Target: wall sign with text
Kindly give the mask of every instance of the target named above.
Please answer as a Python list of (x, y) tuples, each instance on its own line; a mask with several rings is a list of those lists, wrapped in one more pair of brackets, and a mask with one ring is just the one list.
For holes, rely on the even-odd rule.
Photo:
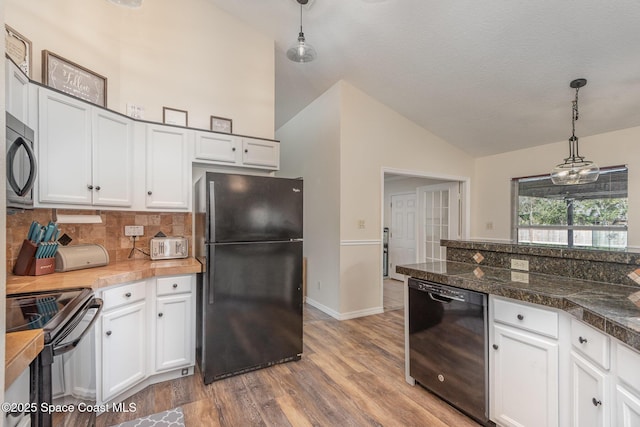
[(65, 59), (47, 50), (42, 50), (42, 57), (43, 83), (48, 86), (63, 92), (77, 97), (103, 107), (107, 107), (107, 78), (93, 72), (86, 68)]

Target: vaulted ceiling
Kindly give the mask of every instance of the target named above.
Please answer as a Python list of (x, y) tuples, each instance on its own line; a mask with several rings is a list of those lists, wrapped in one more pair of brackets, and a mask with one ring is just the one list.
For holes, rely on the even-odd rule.
[(318, 59), (303, 65), (286, 60), (285, 51), (297, 39), (301, 6), (294, 0), (208, 0), (275, 40), (276, 92), (276, 129), (282, 125), (336, 82), (343, 79), (430, 131), (473, 156), (482, 156), (565, 140), (571, 134), (571, 102), (575, 94), (568, 83), (575, 78), (586, 78), (589, 84), (580, 91), (580, 119), (575, 133), (581, 137), (640, 125), (640, 2), (636, 0), (484, 0), (312, 0), (303, 10), (303, 26), (307, 41), (317, 49)]

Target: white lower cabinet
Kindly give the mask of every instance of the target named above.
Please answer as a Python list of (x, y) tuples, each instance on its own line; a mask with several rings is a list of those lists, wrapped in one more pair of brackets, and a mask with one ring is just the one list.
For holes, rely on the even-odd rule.
[(98, 348), (99, 353), (97, 371), (100, 376), (99, 395), (97, 400), (99, 404), (120, 401), (147, 385), (192, 373), (195, 362), (195, 316), (193, 291), (195, 287), (195, 274), (169, 276), (149, 279), (145, 281), (119, 285), (103, 290), (101, 295), (104, 302), (103, 311), (101, 315)]
[(558, 343), (548, 338), (514, 328), (496, 324), (493, 328), (494, 337), (492, 346), (490, 350), (491, 372), (492, 419), (501, 426), (558, 426)]
[(615, 398), (617, 403), (615, 426), (622, 427), (635, 427), (640, 426), (640, 396), (622, 385), (617, 385), (616, 388)]
[(156, 324), (155, 370), (160, 371), (194, 364), (195, 347), (194, 340), (194, 326), (192, 284), (193, 276), (177, 276), (179, 277), (157, 279)]
[(610, 398), (609, 387), (608, 373), (602, 369), (597, 367), (581, 356), (576, 352), (571, 352), (571, 412), (572, 426), (577, 427), (604, 427), (609, 425)]

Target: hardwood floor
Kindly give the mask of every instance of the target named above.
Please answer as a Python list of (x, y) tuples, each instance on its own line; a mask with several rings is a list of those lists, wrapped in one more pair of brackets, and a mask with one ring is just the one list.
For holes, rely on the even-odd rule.
[(395, 279), (385, 278), (383, 281), (383, 305), (384, 311), (394, 310), (403, 308), (404, 304), (404, 282)]
[(97, 427), (109, 426), (181, 405), (184, 412), (186, 427), (233, 426), (476, 426), (479, 425), (419, 386), (413, 387), (404, 381), (403, 320), (404, 310), (400, 309), (366, 317), (344, 321), (339, 321), (310, 306), (304, 306), (304, 351), (301, 361), (287, 363), (221, 380), (205, 386), (199, 374), (151, 386), (126, 401), (136, 403), (136, 413), (106, 413), (97, 418)]

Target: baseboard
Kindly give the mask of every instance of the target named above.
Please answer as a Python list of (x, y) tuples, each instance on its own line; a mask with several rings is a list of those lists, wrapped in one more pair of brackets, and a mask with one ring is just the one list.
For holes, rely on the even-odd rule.
[(344, 313), (340, 313), (306, 296), (306, 303), (320, 310), (334, 318), (338, 320), (347, 320), (371, 315), (380, 314), (384, 312), (383, 307), (376, 307), (368, 309), (361, 310)]

